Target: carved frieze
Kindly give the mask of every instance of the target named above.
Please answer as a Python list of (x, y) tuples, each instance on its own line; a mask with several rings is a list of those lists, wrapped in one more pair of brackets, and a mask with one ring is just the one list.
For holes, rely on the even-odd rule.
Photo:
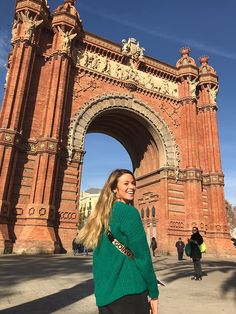
[(203, 174), (203, 178), (202, 178), (204, 186), (205, 185), (222, 185), (223, 187), (224, 183), (224, 175), (219, 173), (215, 173), (213, 174)]
[(180, 229), (184, 229), (184, 223), (181, 221), (176, 221), (172, 220), (170, 221), (169, 222), (169, 228), (174, 229), (178, 229), (178, 230)]
[(116, 79), (124, 81), (133, 81), (137, 83), (141, 87), (155, 92), (168, 97), (177, 98), (178, 96), (178, 84), (174, 82), (170, 81), (166, 79), (151, 75), (150, 73), (146, 73), (127, 65), (122, 64), (86, 50), (82, 51), (78, 50), (73, 52), (73, 58), (77, 66), (83, 67), (100, 73), (104, 75), (108, 75)]

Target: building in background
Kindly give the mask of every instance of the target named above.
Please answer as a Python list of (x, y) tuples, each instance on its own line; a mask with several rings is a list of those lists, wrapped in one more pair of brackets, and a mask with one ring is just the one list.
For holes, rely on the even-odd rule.
[(82, 191), (80, 195), (79, 206), (79, 228), (83, 226), (85, 224), (84, 223), (91, 213), (92, 211), (95, 207), (98, 199), (100, 195), (101, 189), (95, 188), (91, 188), (87, 190), (83, 192)]

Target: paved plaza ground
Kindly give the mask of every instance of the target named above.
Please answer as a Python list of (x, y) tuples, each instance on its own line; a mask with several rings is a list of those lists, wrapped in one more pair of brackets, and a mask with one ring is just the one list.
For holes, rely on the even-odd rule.
[[(93, 292), (92, 267), (92, 256), (50, 255), (30, 256), (4, 255), (0, 257), (0, 313), (6, 314), (23, 313), (41, 313), (45, 314), (50, 313), (62, 313), (97, 314)], [(166, 282), (166, 287), (160, 287), (160, 301), (159, 314), (197, 314), (201, 313), (208, 314), (231, 314), (236, 313), (236, 258), (226, 259), (203, 258), (202, 262), (204, 274), (203, 280), (198, 282), (191, 280), (193, 265), (189, 259), (178, 262), (174, 256), (159, 256), (153, 259), (155, 269), (162, 280)]]

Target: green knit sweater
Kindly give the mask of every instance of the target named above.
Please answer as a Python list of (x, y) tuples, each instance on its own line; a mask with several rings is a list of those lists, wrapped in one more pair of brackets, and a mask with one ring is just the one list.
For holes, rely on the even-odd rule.
[(94, 251), (93, 258), (93, 270), (94, 276), (95, 294), (97, 306), (104, 306), (111, 303), (125, 295), (143, 293), (146, 289), (151, 298), (158, 297), (159, 293), (156, 278), (153, 267), (148, 244), (146, 238), (146, 236), (140, 216), (136, 208), (117, 201), (113, 206), (111, 214), (110, 223), (111, 231), (114, 237), (131, 250), (135, 257), (134, 259), (130, 259), (118, 250), (108, 239), (104, 232), (98, 246)]

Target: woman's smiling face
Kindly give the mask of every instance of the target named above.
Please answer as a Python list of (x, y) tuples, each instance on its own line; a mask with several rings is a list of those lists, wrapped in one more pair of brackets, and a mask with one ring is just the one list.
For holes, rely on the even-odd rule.
[(117, 186), (115, 190), (113, 191), (116, 195), (116, 199), (120, 201), (128, 204), (129, 203), (134, 199), (134, 195), (136, 188), (136, 182), (134, 178), (131, 174), (127, 173), (125, 173), (118, 178)]

